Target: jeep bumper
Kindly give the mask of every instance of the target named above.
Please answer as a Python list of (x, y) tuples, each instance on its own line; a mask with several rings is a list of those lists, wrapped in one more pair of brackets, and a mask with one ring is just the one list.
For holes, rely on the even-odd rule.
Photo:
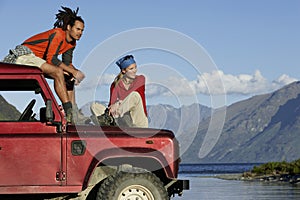
[(179, 194), (177, 195), (181, 196), (183, 192), (183, 190), (189, 190), (189, 180), (182, 180), (174, 179), (173, 181), (172, 179), (170, 183), (165, 186), (168, 192), (169, 196), (175, 196), (175, 194)]

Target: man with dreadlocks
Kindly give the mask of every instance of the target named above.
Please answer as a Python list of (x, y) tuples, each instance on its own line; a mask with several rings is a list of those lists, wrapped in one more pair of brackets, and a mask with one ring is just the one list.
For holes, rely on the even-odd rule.
[[(75, 101), (74, 83), (76, 86), (84, 79), (85, 75), (79, 70), (74, 67), (72, 63), (72, 57), (74, 49), (76, 45), (76, 41), (80, 39), (83, 33), (84, 27), (84, 20), (79, 16), (77, 16), (78, 10), (74, 11), (66, 7), (62, 7), (63, 10), (59, 10), (59, 13), (55, 15), (57, 20), (54, 24), (54, 28), (50, 30), (37, 34), (24, 41), (22, 45), (18, 45), (15, 50), (10, 50), (10, 54), (4, 58), (3, 62), (13, 63), (40, 67), (44, 74), (49, 77), (54, 79), (54, 88), (58, 96), (62, 103), (63, 108), (66, 114), (66, 120), (70, 123), (76, 123), (76, 115), (78, 110)], [(57, 57), (61, 55), (61, 60)]]

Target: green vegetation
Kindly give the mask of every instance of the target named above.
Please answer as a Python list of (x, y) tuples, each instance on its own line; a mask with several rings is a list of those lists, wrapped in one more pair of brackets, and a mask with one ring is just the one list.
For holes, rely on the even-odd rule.
[(300, 174), (300, 159), (294, 161), (289, 163), (284, 161), (282, 162), (271, 162), (263, 164), (259, 166), (254, 166), (254, 167), (251, 171), (251, 173), (259, 176), (262, 175), (288, 174), (292, 175), (299, 174)]

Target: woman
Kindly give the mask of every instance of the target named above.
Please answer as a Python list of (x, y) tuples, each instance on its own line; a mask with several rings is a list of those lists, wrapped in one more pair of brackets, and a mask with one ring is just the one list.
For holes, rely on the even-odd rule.
[(146, 106), (145, 91), (145, 77), (142, 75), (136, 75), (137, 71), (137, 66), (133, 56), (131, 55), (126, 55), (117, 61), (116, 63), (120, 69), (120, 73), (118, 74), (114, 81), (111, 85), (110, 90), (109, 112), (117, 121), (117, 122), (123, 119), (127, 116), (130, 116), (133, 127), (148, 127), (148, 122)]

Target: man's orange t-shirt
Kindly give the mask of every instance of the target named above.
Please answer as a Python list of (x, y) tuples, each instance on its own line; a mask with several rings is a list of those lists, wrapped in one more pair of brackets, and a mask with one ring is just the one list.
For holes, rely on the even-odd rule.
[[(64, 64), (68, 65), (72, 64), (72, 62), (73, 52), (76, 45), (76, 40), (72, 43), (68, 43), (66, 40), (66, 35), (65, 31), (60, 28), (55, 28), (35, 35), (24, 41), (22, 45), (26, 46), (31, 49), (36, 56), (41, 58), (47, 61), (47, 62), (56, 66), (60, 65), (63, 61)], [(62, 55), (62, 61), (60, 59), (59, 60), (58, 55)]]

